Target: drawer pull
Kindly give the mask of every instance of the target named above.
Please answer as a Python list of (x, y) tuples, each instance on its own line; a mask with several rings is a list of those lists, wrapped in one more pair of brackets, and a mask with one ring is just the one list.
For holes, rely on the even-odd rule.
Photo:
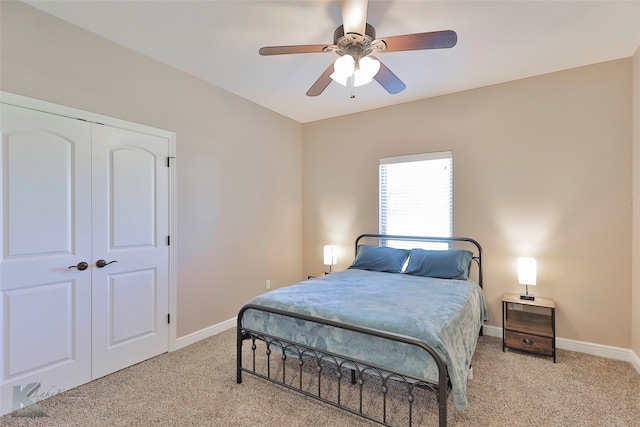
[(528, 338), (524, 338), (523, 341), (526, 344), (533, 344), (533, 340), (532, 340)]

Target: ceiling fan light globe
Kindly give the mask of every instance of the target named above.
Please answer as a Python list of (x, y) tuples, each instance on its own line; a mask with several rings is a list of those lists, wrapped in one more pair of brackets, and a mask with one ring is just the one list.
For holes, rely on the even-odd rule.
[(372, 82), (372, 79), (371, 78), (367, 78), (361, 74), (360, 75), (356, 72), (355, 80), (354, 83), (354, 87), (357, 87), (362, 86), (371, 82)]
[(380, 62), (376, 59), (374, 59), (369, 57), (365, 57), (360, 59), (359, 64), (359, 71), (363, 72), (367, 76), (372, 79), (378, 72), (380, 68)]
[(354, 76), (354, 87), (358, 87), (369, 83), (372, 82), (372, 78), (367, 71), (368, 70), (359, 69), (355, 71)]
[(330, 76), (331, 79), (346, 87), (348, 78), (354, 74), (355, 68), (355, 62), (352, 56), (348, 55), (343, 55), (335, 61), (334, 66), (334, 72)]
[(348, 78), (350, 77), (346, 76), (338, 76), (334, 75), (335, 73), (330, 75), (330, 78), (337, 83), (338, 83), (343, 86), (347, 86)]
[(359, 62), (359, 68), (355, 72), (355, 76), (354, 87), (357, 87), (366, 84), (370, 83), (375, 75), (377, 74), (380, 69), (380, 63), (378, 60), (368, 57), (362, 57)]

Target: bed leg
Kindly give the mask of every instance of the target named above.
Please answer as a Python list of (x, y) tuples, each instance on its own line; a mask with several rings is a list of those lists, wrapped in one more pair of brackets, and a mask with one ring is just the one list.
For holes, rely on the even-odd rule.
[(240, 328), (238, 328), (237, 331), (237, 357), (236, 355), (237, 361), (237, 382), (238, 384), (242, 383), (242, 343), (243, 339), (242, 335), (243, 335)]
[(439, 418), (439, 427), (447, 427), (447, 388), (445, 384), (445, 387), (440, 387), (438, 393)]

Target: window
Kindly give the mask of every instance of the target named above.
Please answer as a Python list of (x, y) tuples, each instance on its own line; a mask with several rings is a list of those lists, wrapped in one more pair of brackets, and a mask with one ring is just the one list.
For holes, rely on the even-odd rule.
[(451, 151), (383, 158), (379, 160), (379, 234), (402, 235), (415, 235), (445, 237), (452, 237), (453, 207), (453, 188), (452, 155)]

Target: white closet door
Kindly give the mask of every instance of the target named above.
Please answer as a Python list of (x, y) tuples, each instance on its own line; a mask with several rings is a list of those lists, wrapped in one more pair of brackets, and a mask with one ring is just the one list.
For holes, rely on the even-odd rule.
[[(168, 212), (169, 205), (168, 196), (169, 170), (166, 164), (169, 148), (168, 139), (94, 124), (93, 129), (93, 266), (93, 379), (97, 378), (167, 351), (169, 333), (168, 318), (168, 281), (169, 249), (167, 240), (169, 223)], [(96, 264), (100, 259), (107, 263), (103, 268)]]
[[(68, 389), (91, 380), (91, 124), (0, 103), (1, 160), (0, 195), (2, 221), (0, 257), (0, 317), (2, 321), (1, 335), (0, 412), (6, 414), (30, 399), (24, 393), (29, 384), (41, 384), (38, 393), (50, 393)], [(82, 262), (88, 263), (88, 268), (82, 269)]]
[(169, 169), (165, 166), (169, 148), (169, 139), (119, 129), (0, 103), (0, 214), (2, 221), (0, 232), (0, 342), (0, 416), (36, 401), (42, 396), (66, 390), (167, 351), (169, 347), (169, 277), (169, 248), (167, 240), (169, 225)]

